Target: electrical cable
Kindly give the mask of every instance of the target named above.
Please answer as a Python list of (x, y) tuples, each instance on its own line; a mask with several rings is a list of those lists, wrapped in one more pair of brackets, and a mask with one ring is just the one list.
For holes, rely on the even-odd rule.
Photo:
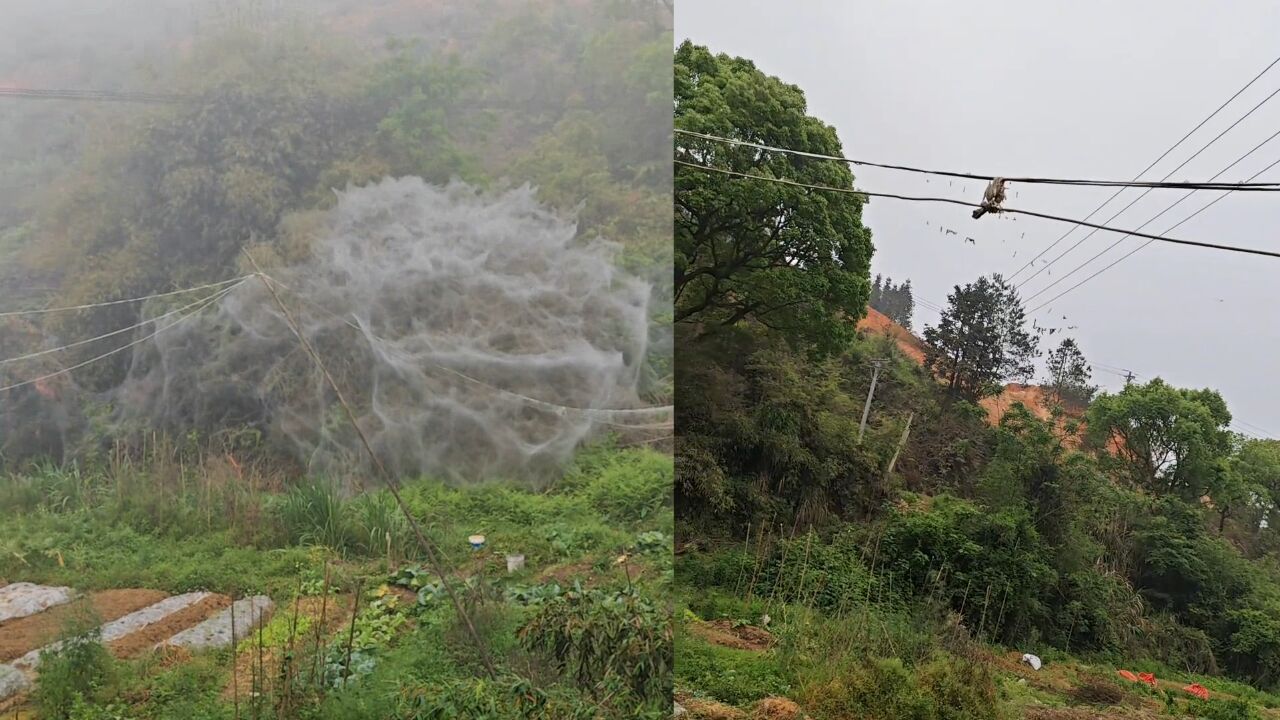
[(254, 276), (250, 274), (214, 283), (139, 297), (72, 306), (39, 309), (35, 310), (0, 312), (0, 318), (48, 314), (52, 313), (82, 310), (138, 302), (153, 299), (178, 295), (199, 290), (221, 287), (247, 279)]
[[(1028, 312), (1028, 314), (1033, 314), (1081, 286), (1146, 247), (1159, 238), (1144, 234), (1137, 234), (1135, 236), (1152, 238), (1079, 282)], [(1198, 215), (1228, 196), (1231, 192), (1227, 191), (1198, 209), (1169, 228), (1165, 232), (1170, 232)], [(1032, 296), (1034, 298), (1094, 260), (1104, 254), (1117, 245), (1117, 241), (1077, 267), (1069, 273)], [(1254, 177), (1280, 164), (1280, 159), (1258, 172)]]
[(138, 345), (181, 323), (200, 312), (239, 286), (235, 285), (220, 291), (209, 297), (204, 304), (166, 326), (158, 328), (150, 334), (90, 359), (52, 373), (35, 378), (1, 387), (0, 393), (55, 378), (69, 373)]
[[(1161, 161), (1217, 115), (1280, 61), (1280, 55), (1229, 98), (1208, 115), (1138, 174), (1134, 177), (1135, 181), (1155, 167)], [(1011, 281), (1046, 253), (1075, 231), (1077, 226), (1070, 229), (1011, 275), (1007, 278)], [(1096, 214), (1123, 192), (1125, 188), (1120, 188), (1084, 218), (1088, 220)]]
[(684, 130), (676, 129), (674, 133), (710, 140), (803, 157), (841, 162), (856, 165), (973, 180), (990, 181), (1000, 179), (1008, 183), (1065, 185), (1072, 186), (1165, 189), (1206, 189), (1275, 192), (1280, 190), (1280, 182), (1256, 183), (1251, 184), (1200, 182), (1152, 182), (1066, 179), (1035, 177), (1014, 177), (936, 170), (858, 160), (844, 157), (800, 151)]
[[(140, 328), (151, 323), (156, 322), (185, 311), (213, 297), (217, 292), (187, 305), (170, 311), (154, 318), (145, 319), (131, 326), (123, 328), (88, 339), (78, 341), (65, 345), (11, 358), (0, 359), (0, 366), (28, 360), (99, 341)], [(233, 287), (226, 290), (235, 289)]]
[[(1096, 230), (1087, 234), (1073, 245), (1065, 251), (1016, 286), (1019, 289), (1033, 279), (1042, 272), (1047, 270), (1069, 253), (1079, 246), (1096, 232)], [(1255, 146), (1224, 168), (1214, 175), (1215, 179), (1225, 173), (1269, 143), (1280, 135), (1280, 130), (1277, 131)], [(1160, 217), (1191, 196), (1196, 191), (1191, 191), (1171, 204), (1139, 226), (1139, 229), (1146, 226)], [(1143, 193), (1131, 203), (1109, 218), (1107, 222), (1113, 220), (1131, 207), (1138, 201), (1147, 194)], [(1059, 277), (1059, 279), (1040, 291), (1041, 293), (1077, 271), (1087, 262), (1069, 272), (1065, 275)], [(1107, 250), (1109, 250), (1119, 244), (1123, 237), (1111, 245)], [(1251, 177), (1255, 178), (1259, 176), (1261, 172), (1255, 174)], [(1094, 258), (1099, 257), (1095, 254)]]
[[(1177, 244), (1270, 257), (1280, 258), (1280, 253), (1266, 250), (1173, 238), (1106, 226), (1040, 212), (1013, 208), (1001, 208), (1000, 213), (1019, 214), (1044, 219), (1076, 224), (1117, 233)], [(864, 191), (851, 188), (841, 188), (803, 183), (779, 178), (748, 174), (680, 161), (674, 163), (709, 172), (719, 173), (743, 178), (771, 182), (815, 190), (910, 201), (947, 203), (976, 208), (983, 206), (971, 202), (950, 198), (912, 196)]]

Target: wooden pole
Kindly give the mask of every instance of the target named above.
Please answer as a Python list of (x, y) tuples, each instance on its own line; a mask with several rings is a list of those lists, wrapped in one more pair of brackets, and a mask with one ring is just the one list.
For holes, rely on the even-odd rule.
[(907, 422), (902, 435), (893, 455), (888, 465), (886, 472), (885, 479), (888, 480), (892, 473), (900, 454), (904, 448), (908, 438), (914, 413), (908, 415)]
[(230, 613), (232, 640), (231, 646), (232, 650), (231, 655), (231, 660), (233, 695), (234, 719), (239, 720), (238, 683), (237, 660), (237, 644), (235, 614), (234, 606), (235, 604), (235, 593), (231, 593), (231, 598)]
[(887, 360), (882, 359), (872, 360), (873, 374), (871, 383), (862, 414), (857, 441), (861, 444), (866, 427), (870, 408), (880, 373)]

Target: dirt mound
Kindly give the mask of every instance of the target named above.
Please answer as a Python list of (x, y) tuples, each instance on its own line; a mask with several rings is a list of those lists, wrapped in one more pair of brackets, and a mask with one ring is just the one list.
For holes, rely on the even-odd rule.
[(798, 705), (794, 701), (780, 697), (769, 697), (759, 701), (753, 709), (751, 715), (752, 720), (798, 720), (804, 716)]
[[(1016, 403), (1021, 403), (1039, 419), (1048, 421), (1052, 416), (1051, 409), (1055, 404), (1046, 389), (1038, 385), (1008, 384), (999, 395), (982, 399), (980, 405), (987, 413), (990, 425), (997, 425), (1009, 409)], [(924, 341), (873, 308), (868, 307), (866, 317), (858, 323), (858, 329), (864, 333), (886, 335), (894, 339), (901, 352), (916, 362), (923, 365), (925, 361), (925, 345)], [(1078, 419), (1082, 413), (1082, 409), (1067, 407), (1063, 425), (1067, 419)], [(1075, 447), (1079, 445), (1079, 437), (1066, 438), (1068, 446)]]
[(690, 720), (746, 720), (747, 716), (744, 712), (734, 707), (710, 700), (682, 697), (677, 697), (677, 701), (686, 709), (687, 713), (681, 717)]
[(133, 657), (153, 648), (159, 643), (203, 621), (230, 604), (230, 599), (222, 595), (212, 595), (204, 599), (169, 615), (160, 620), (122, 638), (110, 644), (110, 651), (118, 657), (125, 658)]
[(32, 651), (54, 642), (69, 623), (80, 613), (90, 609), (97, 619), (105, 623), (115, 620), (160, 601), (166, 597), (166, 593), (154, 590), (136, 589), (118, 589), (98, 592), (64, 605), (55, 606), (39, 613), (8, 622), (0, 633), (0, 662), (12, 661)]
[(774, 637), (767, 631), (757, 627), (745, 625), (735, 627), (733, 623), (727, 620), (719, 620), (711, 622), (697, 623), (690, 626), (690, 631), (704, 640), (715, 645), (742, 650), (761, 651), (769, 649), (775, 642)]

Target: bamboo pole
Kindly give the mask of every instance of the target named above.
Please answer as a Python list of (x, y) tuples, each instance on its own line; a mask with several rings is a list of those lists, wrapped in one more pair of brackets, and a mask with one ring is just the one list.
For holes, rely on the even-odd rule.
[(344, 410), (360, 441), (406, 519), (419, 545), (423, 550), (432, 566), (473, 641), (488, 675), (492, 679), (496, 679), (497, 673), (487, 650), (472, 620), (449, 582), (444, 568), (437, 555), (435, 546), (425, 535), (400, 494), (398, 482), (388, 470), (374, 451), (368, 438), (361, 427), (353, 410), (315, 349), (301, 331), (291, 312), (283, 302), (269, 278), (263, 272), (247, 249), (241, 249), (284, 316), (291, 330), (319, 369)]

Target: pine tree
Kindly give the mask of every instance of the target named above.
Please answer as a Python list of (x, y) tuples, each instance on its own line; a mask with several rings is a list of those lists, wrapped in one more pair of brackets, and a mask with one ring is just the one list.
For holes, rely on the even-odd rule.
[(1059, 402), (1087, 403), (1097, 391), (1097, 387), (1089, 384), (1091, 377), (1091, 369), (1074, 339), (1064, 338), (1056, 349), (1049, 352), (1046, 363), (1049, 376), (1048, 384)]
[(943, 379), (951, 396), (975, 401), (998, 392), (1005, 381), (1018, 379), (1027, 380), (1034, 374), (1033, 360), (1038, 354), (1038, 338), (1024, 329), (1025, 313), (1015, 290), (1000, 275), (992, 275), (955, 289), (948, 297), (948, 305), (937, 326), (925, 326), (926, 366)]

